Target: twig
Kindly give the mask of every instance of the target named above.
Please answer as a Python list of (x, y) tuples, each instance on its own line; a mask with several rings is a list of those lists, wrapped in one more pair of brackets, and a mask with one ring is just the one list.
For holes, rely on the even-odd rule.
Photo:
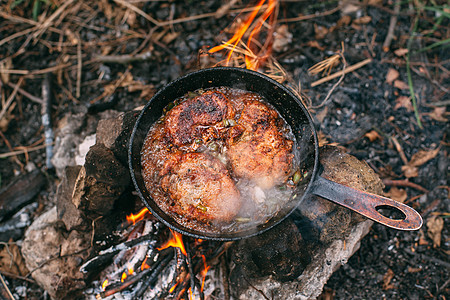
[(1, 274), (2, 274), (7, 277), (14, 278), (12, 279), (17, 279), (25, 281), (32, 283), (36, 283), (37, 282), (33, 280), (25, 277), (23, 276), (22, 276), (7, 272), (3, 270), (2, 269)]
[(68, 6), (73, 2), (75, 1), (73, 0), (67, 0), (48, 18), (47, 18), (43, 24), (39, 26), (37, 31), (33, 34), (33, 37), (36, 39), (44, 33), (51, 24), (55, 18), (59, 16), (66, 8)]
[(344, 46), (342, 43), (342, 51), (337, 54), (342, 58), (343, 64), (342, 74), (340, 78), (333, 86), (329, 91), (327, 94), (327, 95), (323, 101), (317, 106), (313, 106), (310, 108), (317, 109), (321, 107), (327, 103), (330, 98), (330, 97), (333, 92), (340, 84), (343, 80), (345, 76), (345, 72), (347, 64), (343, 52), (344, 54)]
[(149, 238), (153, 237), (153, 233), (149, 233), (151, 234), (144, 235), (138, 238), (115, 245), (107, 249), (100, 251), (99, 254), (83, 264), (80, 268), (80, 272), (87, 273), (91, 269), (97, 267), (104, 263), (102, 262), (109, 260), (113, 256), (123, 250), (130, 249), (139, 245), (145, 244), (149, 244), (151, 239)]
[(388, 52), (390, 47), (391, 42), (393, 38), (399, 12), (400, 12), (400, 8), (401, 0), (396, 0), (394, 8), (394, 13), (395, 14), (391, 15), (390, 22), (387, 35), (383, 44), (383, 50), (384, 52)]
[[(29, 24), (34, 26), (38, 26), (39, 24), (40, 23), (30, 19), (29, 19), (14, 15), (8, 14), (4, 12), (0, 11), (0, 17), (9, 20), (13, 22), (22, 24), (24, 23)], [(49, 30), (56, 33), (62, 34), (64, 32), (61, 30), (56, 28), (50, 27), (47, 29)], [(32, 29), (35, 30), (36, 28)]]
[[(42, 99), (35, 96), (29, 93), (21, 88), (18, 88), (18, 92), (32, 101), (37, 103), (39, 104), (43, 104), (43, 100)], [(12, 88), (16, 88), (17, 85), (10, 82), (9, 82), (6, 84)]]
[(231, 0), (224, 4), (216, 11), (215, 16), (216, 19), (223, 17), (230, 9), (230, 8), (238, 2), (238, 0)]
[(320, 13), (303, 16), (299, 16), (299, 17), (283, 19), (279, 20), (279, 22), (295, 22), (313, 19), (319, 17), (327, 16), (333, 14), (338, 11), (340, 10), (340, 6), (338, 6), (330, 10)]
[(414, 23), (412, 32), (407, 45), (408, 52), (406, 55), (406, 67), (407, 75), (409, 90), (411, 95), (411, 99), (414, 111), (415, 117), (417, 121), (417, 123), (420, 129), (423, 129), (423, 125), (422, 125), (418, 111), (417, 103), (415, 95), (414, 87), (413, 86), (411, 70), (410, 65), (410, 55), (413, 38), (417, 30), (418, 24), (418, 17), (416, 16)]
[(44, 131), (46, 150), (46, 165), (48, 169), (52, 169), (53, 165), (51, 161), (53, 154), (53, 132), (51, 118), (51, 108), (52, 100), (51, 83), (50, 72), (45, 77), (42, 84), (42, 93), (43, 103), (41, 108), (41, 112), (42, 124), (44, 127)]
[(77, 34), (78, 43), (77, 44), (77, 61), (78, 65), (77, 70), (76, 92), (76, 98), (79, 99), (80, 99), (81, 95), (81, 87), (82, 67), (82, 50), (81, 39), (79, 35)]
[(250, 282), (246, 277), (243, 277), (244, 279), (250, 287), (251, 287), (259, 293), (261, 294), (264, 299), (269, 300), (270, 300), (264, 293), (263, 291), (257, 288), (252, 284)]
[(159, 27), (161, 26), (161, 23), (143, 11), (130, 3), (123, 0), (115, 0), (113, 1), (124, 6), (132, 10), (146, 19), (155, 25)]
[(154, 281), (160, 273), (167, 265), (173, 257), (173, 251), (172, 251), (164, 257), (156, 267), (147, 269), (142, 271), (136, 275), (132, 277), (127, 277), (130, 279), (121, 284), (118, 286), (113, 286), (97, 295), (96, 298), (105, 298), (123, 290), (142, 279), (143, 277), (150, 273), (149, 279), (146, 281), (150, 282)]
[(9, 74), (26, 75), (28, 76), (39, 75), (56, 71), (60, 69), (64, 69), (64, 68), (72, 66), (72, 64), (71, 63), (67, 63), (65, 64), (61, 64), (56, 66), (38, 70), (31, 70), (33, 71), (27, 70), (18, 70), (12, 69), (4, 70), (0, 70), (0, 74), (2, 73)]
[(344, 70), (339, 71), (333, 74), (316, 81), (311, 84), (311, 87), (314, 87), (323, 83), (331, 80), (348, 73), (355, 71), (355, 70), (360, 68), (373, 61), (372, 60), (371, 57), (360, 62), (348, 67)]
[(13, 151), (6, 153), (4, 153), (0, 154), (0, 159), (9, 157), (14, 156), (21, 154), (28, 153), (32, 151), (36, 151), (47, 147), (48, 146), (44, 144), (44, 145), (37, 146), (35, 147), (27, 148), (24, 150)]
[(400, 156), (400, 157), (405, 165), (408, 164), (408, 160), (400, 144), (396, 138), (395, 137), (391, 137), (391, 139), (394, 144), (394, 145)]
[(0, 46), (9, 42), (12, 40), (21, 36), (29, 34), (31, 32), (35, 31), (35, 28), (29, 28), (11, 35), (5, 38), (0, 41)]
[(22, 83), (24, 78), (22, 76), (18, 81), (18, 82), (10, 96), (8, 98), (5, 104), (0, 112), (0, 121), (4, 116), (4, 115), (14, 99), (17, 93), (19, 88)]
[[(193, 21), (210, 17), (215, 17), (217, 12), (210, 12), (212, 13), (207, 13), (188, 17), (184, 17), (176, 19), (175, 19), (171, 21), (160, 22), (160, 26), (164, 26), (173, 24), (177, 24), (186, 22)], [(247, 8), (231, 10), (228, 12), (229, 14), (238, 13), (243, 13), (250, 12), (255, 10), (255, 7), (251, 6), (253, 7), (247, 7)], [(266, 9), (268, 5), (263, 5), (259, 8), (262, 10)]]
[(97, 56), (95, 59), (98, 61), (105, 63), (115, 63), (126, 64), (137, 61), (145, 61), (151, 58), (152, 56), (152, 51), (148, 51), (141, 54), (135, 55), (113, 55)]
[(13, 300), (15, 300), (14, 296), (12, 294), (3, 278), (3, 276), (0, 272), (0, 278), (3, 285), (9, 297)]
[(425, 193), (428, 193), (428, 190), (421, 186), (406, 179), (407, 180), (399, 180), (383, 179), (383, 184), (387, 186), (398, 186), (414, 188), (415, 189), (421, 191)]
[(90, 101), (90, 103), (91, 105), (95, 103), (101, 99), (106, 97), (111, 96), (122, 83), (128, 74), (129, 73), (129, 69), (128, 68), (116, 82), (114, 85), (112, 90), (110, 91), (105, 91), (99, 96)]

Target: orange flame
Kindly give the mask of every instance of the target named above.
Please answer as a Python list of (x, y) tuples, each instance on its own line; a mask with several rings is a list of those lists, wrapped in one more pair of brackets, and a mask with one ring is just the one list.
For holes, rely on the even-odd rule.
[[(228, 64), (235, 49), (247, 31), (248, 31), (257, 15), (266, 1), (267, 0), (260, 0), (243, 24), (239, 27), (231, 39), (218, 46), (212, 48), (207, 52), (214, 53), (227, 48), (229, 51), (226, 62)], [(278, 5), (278, 0), (268, 0), (268, 5), (266, 9), (263, 13), (257, 20), (255, 27), (251, 31), (246, 44), (248, 50), (252, 54), (252, 42), (254, 37), (260, 32), (261, 28), (267, 19), (272, 16), (275, 9)], [(256, 70), (262, 61), (266, 59), (270, 50), (268, 46), (266, 50), (262, 49), (255, 55), (245, 55), (245, 60), (246, 68), (249, 69)], [(270, 35), (267, 39), (271, 41), (272, 37)], [(274, 18), (272, 18), (270, 23), (274, 23)]]
[(202, 255), (202, 259), (203, 261), (204, 267), (200, 274), (202, 278), (201, 291), (202, 293), (204, 289), (205, 278), (206, 280), (206, 275), (211, 266), (208, 266), (206, 263), (206, 259), (204, 255)]
[(141, 269), (140, 267), (141, 271), (142, 271), (151, 267), (146, 263), (148, 258), (148, 256), (146, 256), (142, 264), (141, 265)]
[(131, 215), (126, 216), (126, 218), (128, 222), (133, 224), (133, 225), (137, 222), (143, 219), (146, 213), (150, 213), (148, 209), (147, 208), (143, 208), (142, 210), (135, 215), (133, 214), (129, 214)]
[(162, 250), (171, 247), (179, 248), (184, 255), (187, 256), (187, 254), (182, 240), (182, 236), (181, 234), (170, 229), (170, 230), (172, 234), (172, 238), (170, 239), (159, 248), (156, 249), (160, 251)]
[(101, 287), (103, 291), (105, 290), (108, 285), (108, 279), (105, 279), (103, 282)]
[(179, 283), (178, 281), (176, 284), (172, 286), (169, 290), (169, 293), (173, 293), (173, 292), (178, 285)]
[[(127, 273), (125, 272), (122, 273), (121, 278), (121, 282), (125, 282), (124, 281), (128, 276), (129, 275), (133, 275), (134, 274), (134, 270), (133, 267), (128, 265), (127, 268)], [(128, 273), (128, 275), (126, 274)]]

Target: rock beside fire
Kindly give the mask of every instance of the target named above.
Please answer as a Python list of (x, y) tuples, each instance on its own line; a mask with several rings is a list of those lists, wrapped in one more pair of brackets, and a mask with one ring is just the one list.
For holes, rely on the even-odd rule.
[[(72, 166), (75, 162), (73, 155), (64, 154), (64, 147), (70, 144), (71, 140), (81, 142), (83, 134), (76, 136), (76, 130), (80, 125), (72, 120), (63, 127), (60, 144), (55, 158), (57, 163), (61, 181), (56, 194), (56, 207), (38, 218), (30, 227), (25, 234), (22, 252), (28, 268), (32, 270), (32, 275), (36, 282), (48, 292), (52, 299), (71, 299), (86, 286), (86, 282), (90, 274), (86, 274), (79, 271), (81, 265), (93, 249), (90, 241), (97, 236), (111, 234), (111, 228), (115, 228), (112, 220), (116, 220), (114, 209), (124, 193), (130, 186), (130, 177), (126, 162), (127, 145), (130, 132), (137, 115), (136, 111), (124, 114), (110, 113), (114, 118), (107, 119), (99, 124), (97, 143), (90, 148), (85, 157), (83, 166)], [(116, 156), (122, 157), (120, 161)], [(120, 214), (124, 213), (119, 209)]]
[[(297, 225), (297, 231), (286, 225), (293, 220), (288, 220), (258, 237), (257, 242), (251, 243), (254, 238), (239, 242), (238, 246), (232, 254), (234, 265), (230, 277), (230, 286), (238, 287), (230, 291), (236, 299), (259, 299), (263, 298), (290, 299), (314, 299), (318, 297), (331, 274), (341, 265), (346, 263), (348, 259), (359, 247), (361, 239), (367, 234), (372, 222), (357, 214), (317, 196), (308, 196), (296, 211), (293, 219)], [(324, 169), (322, 176), (333, 181), (365, 191), (378, 194), (382, 193), (383, 184), (374, 171), (366, 164), (334, 147), (320, 148), (320, 161)], [(261, 257), (264, 257), (266, 268), (261, 270), (257, 267)], [(254, 247), (266, 253), (256, 255), (252, 255)], [(287, 281), (283, 280), (284, 276), (290, 276), (294, 280)], [(295, 255), (285, 249), (297, 249)], [(298, 266), (290, 269), (281, 266)], [(284, 235), (289, 237), (285, 242)], [(276, 240), (280, 244), (273, 244)], [(241, 260), (244, 256), (248, 260)]]
[(84, 260), (88, 257), (90, 246), (90, 235), (82, 233), (78, 231), (66, 231), (64, 224), (58, 220), (56, 206), (54, 208), (43, 214), (29, 227), (25, 235), (22, 247), (22, 252), (27, 266), (36, 282), (46, 290), (53, 299), (68, 299), (74, 296), (71, 292), (79, 290), (85, 287), (85, 275), (79, 271), (80, 266)]
[(134, 109), (134, 111), (123, 113), (114, 118), (103, 119), (99, 121), (96, 134), (97, 134), (97, 143), (102, 144), (109, 149), (112, 150), (116, 158), (124, 165), (128, 165), (127, 161), (127, 157), (128, 145), (131, 133), (140, 111)]
[(72, 197), (72, 202), (76, 208), (84, 212), (88, 215), (107, 215), (113, 208), (115, 202), (125, 190), (128, 186), (130, 181), (130, 177), (128, 169), (117, 160), (112, 151), (101, 144), (97, 144), (92, 146), (86, 156), (86, 160), (78, 175), (75, 185)]

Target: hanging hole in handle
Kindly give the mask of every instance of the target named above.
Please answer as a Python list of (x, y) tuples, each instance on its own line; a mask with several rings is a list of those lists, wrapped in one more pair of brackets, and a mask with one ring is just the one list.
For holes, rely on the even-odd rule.
[(395, 207), (387, 205), (380, 205), (375, 207), (376, 211), (385, 217), (395, 220), (405, 220), (406, 218), (406, 216), (402, 211)]

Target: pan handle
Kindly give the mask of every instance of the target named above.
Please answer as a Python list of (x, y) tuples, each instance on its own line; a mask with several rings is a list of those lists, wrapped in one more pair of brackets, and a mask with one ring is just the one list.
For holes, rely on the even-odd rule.
[[(406, 205), (391, 199), (377, 195), (365, 192), (339, 184), (335, 182), (326, 179), (318, 175), (311, 186), (311, 193), (318, 196), (325, 198), (335, 203), (343, 206), (361, 214), (370, 219), (392, 228), (402, 230), (417, 230), (422, 226), (423, 220), (419, 213), (410, 207)], [(404, 214), (404, 219), (391, 219), (382, 215), (376, 209), (385, 207), (396, 210), (397, 210)]]

